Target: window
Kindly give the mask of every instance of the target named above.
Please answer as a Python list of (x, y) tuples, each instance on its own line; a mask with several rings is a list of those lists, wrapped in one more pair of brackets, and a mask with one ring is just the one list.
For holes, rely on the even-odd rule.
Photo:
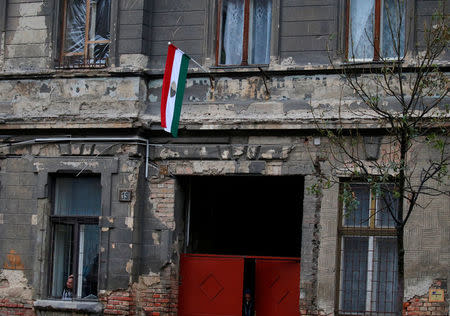
[(392, 315), (398, 311), (397, 301), (397, 245), (395, 223), (390, 212), (396, 216), (398, 207), (398, 200), (393, 198), (394, 185), (390, 184), (383, 185), (377, 190), (367, 184), (357, 183), (347, 183), (342, 185), (343, 189), (353, 196), (356, 202), (346, 207), (341, 207), (341, 222), (339, 227), (340, 245), (340, 265), (339, 311), (340, 315)]
[[(51, 218), (52, 230), (52, 242), (51, 297), (67, 299), (97, 299), (99, 250), (99, 239), (100, 233), (98, 222), (101, 211), (101, 190), (100, 177), (57, 177), (55, 181), (54, 204)], [(72, 287), (66, 284), (70, 276), (72, 276)]]
[(106, 66), (109, 55), (110, 39), (110, 18), (111, 0), (64, 0), (63, 11), (62, 36), (61, 47), (60, 66), (65, 67), (102, 67)]
[(270, 60), (270, 44), (271, 32), (272, 10), (272, 0), (219, 0), (219, 19), (218, 23), (216, 59), (217, 65), (237, 65), (260, 64), (269, 64)]
[(405, 0), (347, 0), (347, 59), (353, 61), (361, 61), (387, 59), (396, 59), (400, 56), (403, 57), (405, 49)]

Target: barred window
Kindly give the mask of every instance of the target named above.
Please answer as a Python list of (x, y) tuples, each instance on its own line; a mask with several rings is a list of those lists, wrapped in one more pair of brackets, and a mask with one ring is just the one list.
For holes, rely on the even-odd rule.
[(55, 178), (54, 203), (51, 217), (52, 229), (52, 274), (50, 296), (67, 300), (74, 299), (97, 299), (97, 294), (99, 253), (99, 241), (100, 233), (98, 222), (101, 211), (101, 190), (100, 177), (75, 177), (65, 176)]
[(377, 190), (367, 184), (361, 183), (342, 184), (342, 189), (353, 196), (355, 203), (346, 207), (342, 204), (341, 211), (341, 222), (339, 226), (340, 246), (340, 266), (339, 311), (340, 315), (394, 315), (398, 311), (397, 300), (397, 244), (395, 226), (395, 222), (392, 215), (396, 216), (398, 208), (398, 201), (393, 195), (393, 184), (384, 184)]
[(63, 16), (61, 38), (62, 36), (61, 46), (60, 67), (105, 67), (109, 56), (110, 40), (110, 22), (111, 0), (64, 0), (63, 9)]

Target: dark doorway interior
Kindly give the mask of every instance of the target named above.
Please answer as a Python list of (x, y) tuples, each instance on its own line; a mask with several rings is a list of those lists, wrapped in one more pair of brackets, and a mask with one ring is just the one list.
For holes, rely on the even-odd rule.
[(187, 250), (191, 253), (240, 255), (257, 256), (300, 257), (301, 237), (302, 209), (304, 185), (303, 177), (285, 176), (274, 177), (264, 176), (224, 176), (208, 177), (191, 177), (190, 181), (189, 234), (189, 244)]

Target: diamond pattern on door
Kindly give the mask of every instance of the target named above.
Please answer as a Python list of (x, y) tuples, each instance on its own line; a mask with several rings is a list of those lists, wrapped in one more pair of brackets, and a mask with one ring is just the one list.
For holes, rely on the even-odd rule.
[(184, 316), (203, 316), (207, 315), (222, 316), (241, 316), (242, 310), (243, 277), (244, 261), (242, 257), (225, 256), (191, 255), (182, 255), (181, 260), (181, 280), (179, 304), (179, 315)]
[(212, 300), (218, 296), (219, 294), (224, 288), (214, 276), (214, 275), (211, 274), (201, 283), (200, 288), (207, 297), (211, 300)]
[(256, 259), (256, 274), (255, 279), (256, 285), (255, 294), (256, 312), (258, 316), (271, 316), (275, 315), (292, 316), (299, 316), (299, 298), (300, 276), (300, 265), (299, 260), (284, 260)]

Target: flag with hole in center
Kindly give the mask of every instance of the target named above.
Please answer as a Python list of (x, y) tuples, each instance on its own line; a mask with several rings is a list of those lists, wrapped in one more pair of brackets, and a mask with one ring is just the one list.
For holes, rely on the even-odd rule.
[(163, 81), (161, 101), (161, 125), (165, 131), (170, 132), (176, 138), (178, 134), (178, 128), (184, 92), (185, 88), (186, 78), (190, 57), (170, 43), (169, 45)]

